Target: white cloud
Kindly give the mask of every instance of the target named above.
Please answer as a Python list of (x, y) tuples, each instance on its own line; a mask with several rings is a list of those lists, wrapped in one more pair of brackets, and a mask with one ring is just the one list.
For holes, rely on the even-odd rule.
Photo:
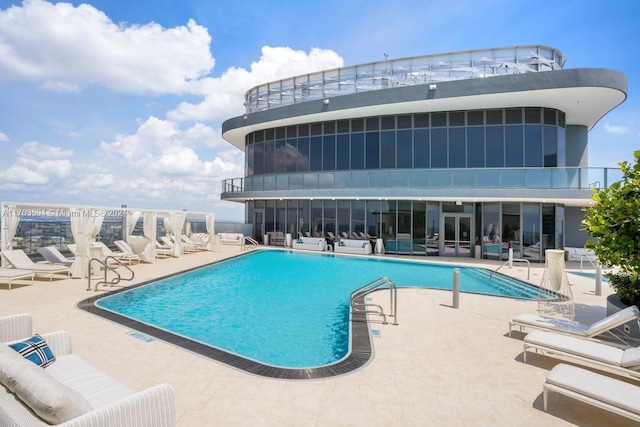
[(207, 75), (215, 64), (210, 52), (210, 36), (207, 29), (190, 20), (186, 25), (166, 29), (157, 24), (134, 25), (116, 24), (102, 12), (87, 3), (75, 7), (69, 3), (51, 3), (41, 0), (25, 0), (21, 6), (12, 6), (0, 12), (0, 75), (4, 79), (10, 79), (40, 82), (42, 88), (58, 91), (79, 91), (85, 84), (98, 83), (122, 92), (171, 93), (182, 93), (191, 91), (191, 82)]
[(23, 187), (31, 185), (40, 186), (53, 183), (58, 179), (64, 178), (70, 175), (72, 170), (72, 163), (68, 158), (74, 153), (69, 150), (63, 150), (58, 147), (54, 147), (37, 142), (30, 142), (22, 145), (16, 152), (17, 155), (15, 164), (4, 170), (0, 170), (0, 188), (6, 188), (7, 184), (13, 187)]
[(9, 142), (9, 137), (4, 133), (0, 132), (0, 142)]
[(623, 126), (612, 125), (608, 123), (604, 123), (604, 129), (606, 133), (610, 134), (619, 135), (625, 135), (629, 133), (630, 131), (629, 127)]
[(175, 109), (169, 112), (167, 117), (178, 122), (192, 120), (217, 120), (226, 119), (243, 112), (244, 93), (250, 88), (267, 82), (326, 69), (336, 68), (344, 65), (343, 59), (333, 51), (313, 47), (308, 53), (300, 50), (294, 50), (288, 47), (272, 47), (264, 46), (262, 50), (262, 55), (259, 60), (251, 64), (250, 70), (239, 68), (230, 68), (218, 78), (210, 78), (202, 79), (198, 84), (200, 92), (205, 95), (205, 99), (199, 104), (183, 102)]
[(18, 157), (24, 159), (64, 159), (73, 155), (73, 150), (64, 150), (59, 147), (55, 147), (35, 141), (23, 144), (17, 151)]

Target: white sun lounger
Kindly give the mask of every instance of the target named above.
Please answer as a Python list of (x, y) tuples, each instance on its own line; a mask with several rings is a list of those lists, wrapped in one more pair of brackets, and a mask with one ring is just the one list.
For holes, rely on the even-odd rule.
[(34, 282), (35, 273), (31, 271), (11, 268), (0, 268), (0, 280), (6, 280), (8, 283), (8, 288), (10, 291), (13, 281), (23, 279), (31, 279), (31, 286)]
[(58, 265), (34, 263), (27, 255), (24, 251), (15, 249), (17, 250), (9, 250), (1, 252), (2, 256), (16, 269), (29, 271), (35, 273), (36, 275), (40, 274), (44, 274), (48, 275), (50, 281), (52, 281), (53, 274), (63, 274), (70, 275), (70, 268), (65, 266)]
[(548, 392), (552, 391), (629, 418), (640, 422), (640, 387), (619, 380), (577, 367), (564, 364), (558, 364), (550, 371), (543, 386), (543, 400), (545, 412), (548, 406)]
[(546, 353), (560, 356), (598, 366), (619, 373), (629, 375), (640, 380), (640, 347), (633, 347), (624, 349), (595, 340), (590, 340), (565, 334), (536, 330), (525, 336), (523, 347), (523, 359), (526, 364), (527, 350), (532, 349)]
[(529, 328), (545, 330), (579, 336), (585, 338), (594, 338), (605, 333), (608, 333), (607, 337), (613, 337), (624, 342), (624, 339), (612, 333), (613, 329), (626, 323), (636, 321), (640, 326), (640, 310), (635, 306), (631, 306), (590, 325), (587, 325), (563, 319), (549, 317), (532, 314), (521, 314), (512, 319), (509, 323), (509, 337), (514, 326), (519, 326), (521, 332), (525, 328)]
[(37, 250), (46, 260), (52, 264), (60, 264), (69, 267), (73, 264), (73, 259), (68, 259), (61, 253), (58, 250), (55, 246), (48, 246), (46, 247), (39, 247)]

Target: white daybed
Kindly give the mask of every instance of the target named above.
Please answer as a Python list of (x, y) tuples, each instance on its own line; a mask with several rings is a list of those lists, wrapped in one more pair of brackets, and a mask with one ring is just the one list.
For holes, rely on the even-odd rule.
[(244, 236), (242, 233), (218, 233), (219, 238), (220, 236), (220, 241), (222, 244), (229, 245), (239, 245), (241, 246), (243, 244)]
[(30, 279), (32, 286), (34, 282), (35, 273), (31, 271), (12, 268), (0, 268), (0, 280), (7, 280), (8, 284), (8, 288), (10, 291), (13, 281), (23, 279)]
[(68, 427), (172, 427), (176, 425), (175, 392), (170, 384), (159, 384), (138, 393), (99, 370), (72, 352), (70, 334), (65, 330), (41, 335), (55, 358), (54, 362), (44, 368), (26, 358), (8, 345), (32, 337), (31, 327), (32, 319), (27, 313), (0, 318), (0, 409), (0, 425), (8, 427), (23, 427), (56, 425)]
[(548, 392), (552, 391), (629, 418), (636, 421), (640, 421), (640, 387), (629, 383), (577, 367), (564, 364), (558, 364), (550, 371), (543, 386), (543, 403), (545, 412), (548, 406)]
[(325, 238), (304, 237), (300, 237), (292, 242), (292, 247), (295, 249), (299, 249), (319, 251), (326, 251), (327, 245)]
[(334, 252), (339, 253), (362, 254), (372, 254), (372, 248), (370, 242), (366, 240), (341, 239), (334, 245)]

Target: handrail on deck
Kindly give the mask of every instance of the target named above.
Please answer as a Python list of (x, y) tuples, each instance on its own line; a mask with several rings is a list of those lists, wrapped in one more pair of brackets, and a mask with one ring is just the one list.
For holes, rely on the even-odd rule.
[(518, 259), (512, 258), (514, 259), (509, 259), (495, 270), (490, 273), (489, 280), (491, 280), (494, 273), (496, 273), (503, 267), (511, 262), (523, 262), (527, 263), (528, 269), (527, 280), (530, 280), (530, 261), (525, 259)]
[[(103, 284), (113, 286), (117, 285), (121, 280), (132, 281), (135, 275), (132, 269), (114, 256), (108, 255), (103, 260), (96, 258), (92, 258), (89, 260), (88, 271), (88, 286), (87, 291), (91, 290), (92, 268), (92, 262), (98, 262), (104, 271), (104, 280), (96, 282), (94, 289), (94, 291), (98, 291), (98, 285)], [(122, 277), (115, 268), (110, 265), (109, 266), (110, 260), (123, 267), (128, 270), (132, 275), (128, 278), (122, 278)], [(111, 280), (107, 280), (108, 271), (115, 273), (115, 277)]]
[[(388, 324), (387, 317), (393, 317), (394, 321), (393, 325), (398, 325), (397, 318), (397, 286), (387, 277), (381, 277), (353, 291), (350, 298), (351, 306), (354, 311), (361, 312), (367, 314), (375, 314), (383, 317), (383, 324)], [(383, 307), (377, 304), (367, 303), (364, 302), (364, 297), (372, 292), (387, 288), (390, 290), (390, 314), (385, 314)], [(362, 298), (362, 302), (358, 301)]]
[(246, 242), (247, 243), (249, 243), (255, 250), (258, 246), (259, 248), (259, 244), (256, 240), (249, 236), (244, 236), (244, 240), (242, 242), (242, 251), (247, 250)]

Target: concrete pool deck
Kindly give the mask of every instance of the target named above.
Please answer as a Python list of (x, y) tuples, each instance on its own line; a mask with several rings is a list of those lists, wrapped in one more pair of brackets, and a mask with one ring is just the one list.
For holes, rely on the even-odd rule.
[[(286, 381), (253, 376), (155, 339), (148, 341), (124, 327), (78, 309), (76, 303), (97, 293), (87, 290), (87, 280), (68, 279), (54, 280), (36, 279), (33, 287), (14, 282), (11, 290), (0, 283), (0, 316), (28, 312), (33, 315), (35, 332), (42, 333), (64, 329), (72, 333), (74, 351), (99, 368), (138, 391), (163, 381), (172, 384), (176, 390), (178, 426), (350, 426), (355, 424), (378, 426), (477, 426), (540, 426), (628, 426), (631, 422), (627, 419), (556, 394), (550, 394), (549, 413), (542, 410), (542, 384), (549, 370), (561, 362), (560, 358), (531, 354), (526, 364), (522, 360), (522, 334), (514, 329), (512, 337), (508, 336), (508, 321), (517, 314), (536, 312), (537, 302), (461, 293), (459, 309), (452, 308), (452, 292), (422, 289), (399, 289), (398, 294), (398, 326), (380, 324), (378, 318), (372, 318), (374, 356), (370, 362), (358, 371), (338, 377), (307, 381)], [(221, 253), (204, 252), (185, 255), (178, 259), (160, 259), (157, 263), (134, 265), (135, 284), (240, 254), (240, 247), (224, 245)], [(606, 296), (612, 293), (608, 283), (602, 283), (603, 296), (596, 296), (594, 279), (570, 274), (576, 309), (576, 320), (588, 324), (605, 316)], [(428, 258), (432, 261), (497, 268), (500, 262), (470, 259)], [(526, 281), (527, 268), (519, 263), (511, 269), (504, 267), (501, 272)], [(530, 283), (540, 284), (545, 265), (532, 264)], [(373, 295), (374, 301), (387, 302), (388, 293)], [(566, 263), (569, 270), (579, 270), (579, 263)]]

